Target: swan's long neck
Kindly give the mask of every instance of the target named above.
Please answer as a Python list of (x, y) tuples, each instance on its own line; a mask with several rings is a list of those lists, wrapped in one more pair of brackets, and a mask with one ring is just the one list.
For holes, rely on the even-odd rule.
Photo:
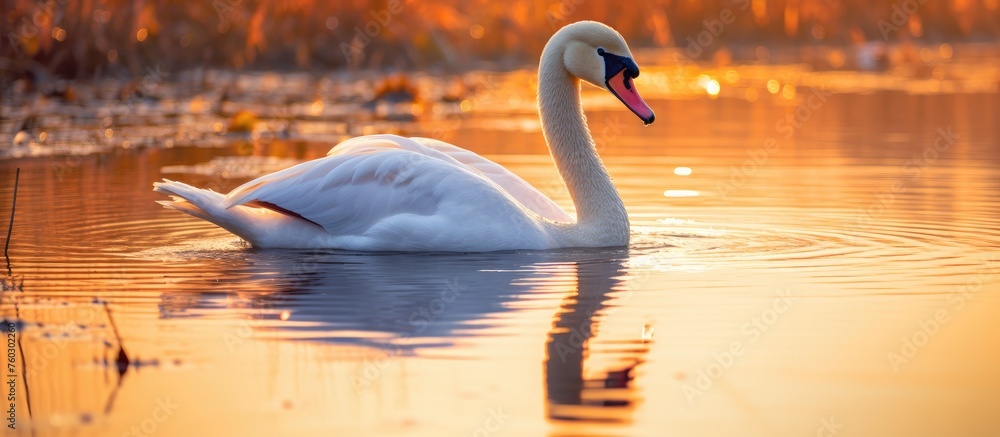
[(587, 239), (591, 242), (606, 242), (608, 246), (627, 245), (629, 236), (629, 226), (627, 214), (620, 196), (598, 154), (584, 115), (580, 99), (580, 81), (569, 73), (564, 66), (562, 45), (554, 40), (546, 46), (540, 62), (538, 96), (540, 116), (544, 135), (560, 174), (564, 180), (577, 210), (577, 223), (564, 228), (570, 239)]

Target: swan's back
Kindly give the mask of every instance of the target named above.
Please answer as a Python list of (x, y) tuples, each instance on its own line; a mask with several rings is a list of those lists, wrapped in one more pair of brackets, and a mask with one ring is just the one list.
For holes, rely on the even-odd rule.
[[(310, 161), (247, 182), (224, 197), (200, 195), (178, 182), (160, 183), (156, 189), (185, 199), (173, 207), (221, 225), (260, 247), (332, 247), (353, 250), (438, 250), (479, 251), (553, 247), (555, 243), (548, 233), (549, 219), (569, 220), (569, 215), (516, 175), (480, 156), (445, 143), (387, 135), (354, 138), (336, 147), (327, 157)], [(234, 217), (238, 211), (243, 216), (254, 210), (268, 211), (262, 216), (282, 218), (280, 229), (260, 223), (259, 229)], [(281, 230), (296, 237), (282, 237)]]
[(463, 167), (480, 174), (498, 185), (528, 209), (547, 219), (560, 222), (572, 221), (574, 219), (553, 201), (523, 179), (500, 165), (473, 152), (439, 140), (420, 137), (404, 137), (386, 134), (357, 137), (345, 141), (332, 149), (327, 156), (375, 153), (396, 149), (409, 151), (417, 154), (435, 158), (459, 167)]

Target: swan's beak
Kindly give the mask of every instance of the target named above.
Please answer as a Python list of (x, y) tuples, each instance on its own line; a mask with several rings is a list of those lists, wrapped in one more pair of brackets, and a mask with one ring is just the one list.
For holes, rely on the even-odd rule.
[(651, 124), (655, 118), (654, 112), (643, 100), (634, 86), (633, 79), (639, 75), (639, 68), (631, 57), (617, 55), (606, 51), (602, 48), (598, 48), (597, 53), (603, 58), (605, 66), (605, 83), (608, 89), (647, 125)]
[(654, 111), (649, 107), (639, 94), (633, 83), (633, 78), (628, 69), (623, 69), (606, 81), (609, 90), (647, 125), (651, 124), (655, 119)]

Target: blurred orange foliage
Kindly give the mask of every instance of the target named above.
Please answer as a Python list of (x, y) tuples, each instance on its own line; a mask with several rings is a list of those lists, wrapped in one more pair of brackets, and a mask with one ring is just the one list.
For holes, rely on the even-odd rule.
[(713, 50), (735, 45), (764, 44), (850, 44), (865, 40), (997, 40), (1000, 35), (1000, 0), (879, 0), (651, 0), (630, 2), (601, 0), (511, 0), (500, 2), (481, 0), (340, 0), (336, 1), (292, 0), (277, 2), (242, 0), (209, 0), (189, 2), (162, 0), (109, 0), (80, 2), (69, 0), (9, 0), (1, 3), (5, 45), (0, 45), (0, 67), (14, 76), (49, 74), (65, 77), (91, 77), (104, 74), (142, 74), (146, 67), (160, 65), (167, 71), (198, 67), (291, 69), (351, 67), (394, 68), (435, 65), (457, 70), (474, 66), (515, 67), (534, 60), (550, 34), (563, 25), (583, 19), (600, 20), (618, 29), (634, 46), (685, 46), (729, 10), (736, 17), (714, 39)]

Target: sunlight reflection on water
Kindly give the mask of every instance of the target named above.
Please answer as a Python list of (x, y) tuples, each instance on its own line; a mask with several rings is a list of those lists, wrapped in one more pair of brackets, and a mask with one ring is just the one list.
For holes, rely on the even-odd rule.
[[(149, 418), (160, 404), (177, 403), (156, 431), (173, 434), (224, 432), (245, 435), (335, 432), (346, 435), (468, 435), (492, 418), (503, 421), (495, 435), (625, 435), (814, 434), (831, 416), (857, 434), (982, 434), (992, 428), (978, 412), (995, 404), (1000, 381), (992, 367), (1000, 351), (987, 346), (1000, 329), (997, 323), (1000, 232), (999, 132), (991, 118), (1000, 100), (993, 94), (837, 93), (786, 136), (775, 124), (795, 115), (795, 103), (762, 88), (756, 105), (730, 96), (731, 81), (723, 81), (718, 101), (706, 97), (652, 101), (662, 118), (648, 128), (594, 98), (587, 114), (592, 126), (616, 126), (621, 130), (603, 138), (601, 151), (629, 209), (633, 235), (629, 248), (476, 254), (365, 254), (330, 251), (261, 251), (248, 248), (224, 230), (159, 207), (149, 184), (165, 176), (225, 192), (260, 172), (324, 155), (330, 143), (359, 129), (358, 125), (329, 127), (314, 119), (303, 136), (269, 141), (204, 133), (166, 148), (150, 146), (84, 157), (56, 156), (0, 161), (0, 177), (23, 168), (11, 253), (12, 269), (25, 277), (23, 292), (4, 293), (0, 311), (6, 320), (17, 320), (27, 366), (18, 384), (32, 387), (30, 419), (26, 398), (18, 397), (24, 432), (117, 435)], [(489, 156), (531, 182), (566, 208), (573, 208), (545, 150), (530, 108), (480, 105), (491, 110), (462, 118), (385, 124), (408, 135), (437, 136)], [(111, 354), (119, 340), (137, 365), (118, 375)], [(926, 156), (942, 129), (951, 127), (960, 135), (948, 149)], [(903, 361), (887, 358), (921, 335), (934, 337)], [(914, 335), (941, 310), (952, 320), (932, 334)], [(737, 74), (738, 83), (774, 76), (767, 68), (748, 67)], [(833, 72), (808, 75), (796, 87), (796, 96), (808, 95), (809, 77), (837, 75)], [(0, 211), (8, 211), (11, 187), (0, 184)], [(63, 145), (82, 141), (53, 132)], [(150, 125), (150, 139), (160, 138), (160, 127)], [(109, 302), (107, 314), (94, 299)], [(769, 138), (780, 147), (764, 149)]]

